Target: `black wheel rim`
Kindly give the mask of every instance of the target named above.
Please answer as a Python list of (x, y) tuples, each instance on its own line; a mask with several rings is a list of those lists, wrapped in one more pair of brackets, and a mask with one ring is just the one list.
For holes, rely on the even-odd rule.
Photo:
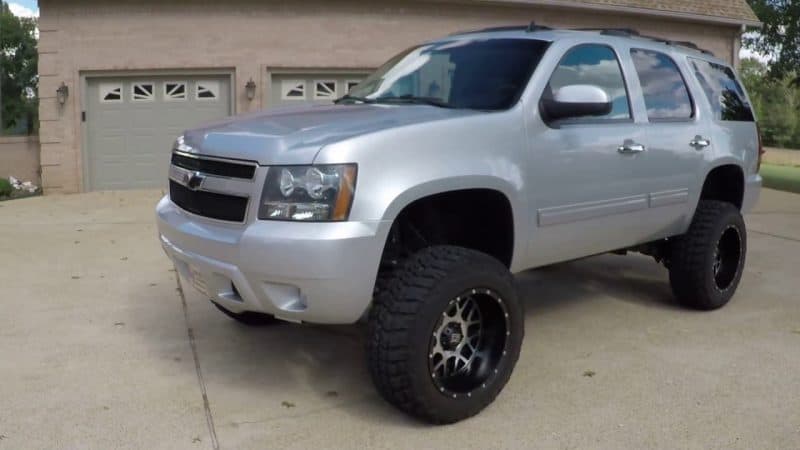
[(715, 248), (712, 263), (712, 269), (715, 284), (718, 290), (723, 291), (728, 290), (733, 284), (739, 271), (742, 254), (742, 245), (740, 233), (737, 227), (731, 225), (724, 230)]
[(464, 292), (449, 302), (433, 329), (429, 350), (429, 371), (431, 378), (439, 391), (448, 396), (471, 396), (475, 390), (485, 388), (498, 372), (498, 368), (507, 352), (507, 347), (510, 336), (509, 316), (502, 298), (495, 292), (489, 289), (475, 288)]

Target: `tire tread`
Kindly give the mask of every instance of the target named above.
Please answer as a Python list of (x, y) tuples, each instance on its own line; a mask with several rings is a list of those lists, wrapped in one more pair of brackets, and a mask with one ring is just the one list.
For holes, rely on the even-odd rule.
[(437, 284), (451, 273), (466, 264), (476, 264), (485, 270), (496, 271), (513, 284), (513, 277), (500, 263), (489, 256), (466, 248), (446, 246), (425, 248), (411, 257), (387, 284), (387, 288), (374, 299), (369, 321), (367, 345), (367, 362), (372, 379), (380, 395), (399, 409), (411, 415), (435, 424), (450, 423), (455, 421), (433, 409), (413, 392), (413, 383), (409, 375), (409, 362), (415, 351), (407, 346), (413, 325), (426, 300), (426, 296)]
[[(670, 283), (675, 297), (682, 303), (693, 308), (704, 310), (710, 310), (718, 308), (727, 303), (729, 296), (723, 302), (706, 280), (707, 253), (715, 238), (713, 234), (720, 221), (731, 215), (740, 216), (738, 209), (733, 204), (721, 201), (711, 200), (701, 200), (698, 206), (689, 229), (685, 234), (676, 238), (671, 246), (672, 250), (670, 264)], [(744, 240), (744, 228), (741, 235)]]

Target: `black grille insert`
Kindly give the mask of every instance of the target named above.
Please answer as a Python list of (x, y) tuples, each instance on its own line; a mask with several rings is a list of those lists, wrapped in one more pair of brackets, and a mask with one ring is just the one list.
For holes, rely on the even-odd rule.
[(194, 191), (174, 181), (170, 180), (170, 197), (173, 202), (181, 208), (192, 213), (202, 216), (220, 220), (240, 222), (244, 221), (248, 202), (247, 198), (201, 191)]
[(207, 174), (233, 178), (252, 179), (255, 173), (256, 168), (254, 165), (240, 164), (209, 159), (201, 159), (188, 156), (177, 153), (172, 153), (172, 164), (178, 167)]

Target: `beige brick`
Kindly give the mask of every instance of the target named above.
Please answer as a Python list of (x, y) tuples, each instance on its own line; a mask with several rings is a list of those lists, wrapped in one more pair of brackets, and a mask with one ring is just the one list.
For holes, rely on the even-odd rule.
[(46, 144), (59, 143), (64, 143), (65, 133), (64, 124), (60, 121), (42, 121), (40, 124), (40, 129), (39, 134), (41, 142)]
[[(60, 144), (56, 144), (40, 143), (41, 160), (41, 164), (50, 166), (62, 164), (62, 157), (66, 150), (68, 150), (67, 146)], [(66, 153), (72, 153), (71, 151)]]
[(65, 184), (68, 184), (66, 179), (72, 175), (66, 173), (61, 166), (48, 166), (42, 165), (42, 185), (46, 194), (51, 189), (64, 189)]
[(40, 53), (39, 57), (38, 68), (40, 76), (49, 76), (62, 75), (60, 57), (59, 53)]
[(39, 108), (39, 117), (40, 121), (55, 121), (60, 120), (61, 116), (61, 108), (54, 97), (46, 98), (45, 96), (44, 98), (40, 97)]
[(4, 178), (9, 176), (13, 176), (24, 181), (31, 181), (38, 185), (40, 182), (39, 172), (40, 162), (39, 142), (37, 136), (0, 136), (0, 178)]
[(61, 45), (59, 41), (60, 37), (60, 33), (56, 30), (40, 30), (39, 33), (38, 50), (39, 54), (57, 53), (61, 49)]

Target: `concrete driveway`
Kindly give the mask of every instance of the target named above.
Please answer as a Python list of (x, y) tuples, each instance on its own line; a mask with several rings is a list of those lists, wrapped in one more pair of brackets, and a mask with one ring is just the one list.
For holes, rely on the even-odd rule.
[(525, 347), (513, 378), (497, 402), (475, 419), (447, 427), (428, 427), (407, 418), (384, 403), (372, 387), (365, 368), (361, 331), (354, 327), (306, 327), (287, 324), (253, 330), (228, 320), (195, 292), (180, 292), (172, 267), (158, 246), (152, 211), (158, 192), (99, 193), (39, 198), (0, 203), (0, 449), (51, 448), (140, 448), (144, 449), (257, 448), (478, 448), (696, 448), (789, 449), (800, 445), (800, 196), (766, 191), (757, 211), (747, 218), (751, 238), (747, 268), (739, 293), (727, 308), (710, 314), (688, 311), (673, 305), (664, 269), (644, 256), (601, 256), (519, 275), (527, 310)]

